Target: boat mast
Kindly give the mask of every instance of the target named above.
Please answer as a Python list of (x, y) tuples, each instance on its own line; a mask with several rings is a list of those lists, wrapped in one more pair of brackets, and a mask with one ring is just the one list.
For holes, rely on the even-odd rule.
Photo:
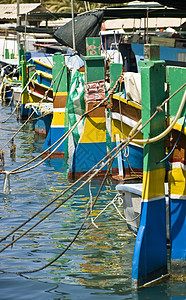
[(75, 26), (74, 11), (74, 0), (71, 0), (71, 8), (72, 22), (72, 37), (73, 47), (73, 51), (76, 52), (75, 37)]
[[(17, 26), (21, 25), (20, 24), (20, 0), (17, 0)], [(17, 54), (19, 50), (20, 36), (19, 32), (17, 32)]]

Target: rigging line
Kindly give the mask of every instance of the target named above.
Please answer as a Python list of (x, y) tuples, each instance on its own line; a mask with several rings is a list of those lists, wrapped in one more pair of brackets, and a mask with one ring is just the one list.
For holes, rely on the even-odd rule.
[(164, 161), (172, 154), (176, 147), (176, 145), (177, 145), (183, 131), (185, 124), (186, 119), (186, 115), (185, 114), (183, 125), (182, 123), (182, 127), (177, 139), (171, 151), (162, 159), (158, 162), (156, 163), (158, 164)]
[[(44, 210), (52, 204), (57, 200), (63, 195), (67, 192), (84, 178), (90, 173), (97, 167), (108, 157), (116, 150), (117, 147), (118, 150), (120, 146), (121, 148), (121, 143), (120, 145), (114, 148), (111, 152), (112, 153), (109, 153), (100, 161), (88, 171), (76, 180), (72, 185), (67, 188), (57, 196), (45, 206), (37, 212), (34, 215), (14, 229), (8, 234), (4, 237), (0, 239), (0, 243), (1, 242), (7, 238), (21, 228), (34, 218)], [(72, 194), (72, 196), (79, 190), (79, 189)], [(60, 205), (59, 203), (59, 208), (63, 203), (62, 201)], [(43, 220), (48, 216), (48, 215), (43, 218)], [(90, 180), (88, 179), (85, 184)], [(97, 171), (95, 175), (98, 173)], [(80, 187), (80, 188), (84, 186), (84, 185)], [(71, 197), (70, 195), (69, 200)], [(54, 210), (55, 211), (58, 207)], [(92, 178), (95, 176), (91, 177)]]
[[(114, 148), (103, 158), (94, 166), (77, 180), (69, 187), (64, 191), (57, 196), (47, 205), (43, 208), (37, 213), (32, 217), (27, 220), (22, 224), (20, 225), (11, 232), (4, 237), (0, 239), (0, 242), (4, 240), (16, 231), (22, 227), (26, 224), (42, 211), (49, 206), (55, 201), (58, 199), (71, 188), (75, 185), (86, 176), (91, 172), (98, 166), (101, 164), (102, 164), (100, 168), (95, 170), (93, 174), (86, 180), (84, 184), (83, 184), (78, 188), (77, 188), (75, 192), (76, 192), (82, 187), (90, 180), (95, 176), (96, 176), (101, 169), (105, 167), (108, 163), (109, 162), (117, 156), (119, 152), (123, 150), (129, 143), (129, 142), (133, 140), (136, 135), (143, 130), (143, 129), (151, 120), (156, 114), (155, 112), (146, 122), (140, 129), (136, 130), (134, 134), (131, 137), (129, 132), (129, 137), (123, 141), (117, 146)], [(117, 152), (111, 158), (110, 156), (115, 150)], [(102, 162), (109, 157), (109, 159), (104, 163)], [(62, 201), (62, 203), (58, 205), (60, 206), (64, 203)], [(157, 113), (161, 110), (157, 109)], [(43, 218), (43, 220), (48, 216), (48, 215)], [(12, 244), (10, 243), (6, 248), (10, 245)], [(57, 206), (55, 210), (54, 211), (59, 207)], [(36, 224), (33, 228), (38, 225)], [(74, 195), (73, 193), (70, 197)], [(66, 201), (70, 198), (68, 197)], [(165, 104), (165, 101), (162, 103)], [(130, 131), (133, 132), (133, 129)]]
[(119, 210), (115, 203), (112, 203), (119, 215), (120, 215), (121, 219), (127, 222), (132, 222), (139, 218), (141, 215), (141, 213), (140, 213), (135, 217), (132, 219), (128, 219), (123, 216)]
[[(70, 188), (69, 186), (65, 191), (61, 193), (52, 200), (47, 206), (40, 210), (41, 211), (42, 211), (56, 200), (60, 198), (63, 194), (76, 184), (86, 176), (98, 166), (102, 163), (103, 163), (102, 165), (99, 169), (95, 171), (93, 175), (91, 175), (88, 179), (88, 181), (92, 179), (106, 164), (112, 159), (117, 156), (120, 151), (126, 147), (129, 143), (151, 120), (156, 114), (154, 113), (149, 120), (147, 120), (145, 124), (132, 135), (131, 137), (129, 132), (129, 138), (122, 142), (109, 153), (100, 161), (88, 171), (81, 177), (72, 184)], [(16, 228), (11, 232), (0, 240), (0, 242), (7, 238), (9, 236), (16, 231), (22, 227), (32, 219), (35, 217), (33, 216), (22, 224)], [(109, 158), (104, 164), (103, 162), (107, 157), (111, 157), (110, 156), (115, 150), (116, 152), (113, 156), (113, 158)], [(157, 109), (157, 113), (161, 110)], [(35, 216), (39, 214), (39, 212), (35, 214)], [(81, 185), (82, 188), (85, 185)], [(133, 132), (133, 129), (130, 131)], [(78, 190), (77, 188), (76, 193)], [(6, 249), (8, 247), (7, 245)]]
[[(69, 132), (65, 134), (65, 136), (55, 148), (56, 149), (54, 149), (43, 159), (39, 162), (37, 163), (33, 166), (29, 167), (29, 168), (17, 171), (10, 171), (9, 173), (13, 174), (17, 174), (32, 170), (32, 169), (36, 167), (48, 159), (62, 144), (68, 137), (72, 131), (73, 131), (76, 126), (72, 126), (74, 127), (71, 127), (69, 131), (67, 131)], [(80, 122), (81, 119), (80, 118), (78, 122)], [(76, 123), (75, 125), (77, 125)], [(43, 156), (43, 153), (42, 154)]]
[[(65, 249), (54, 259), (42, 267), (40, 267), (40, 268), (28, 271), (12, 272), (10, 272), (0, 269), (1, 272), (6, 273), (16, 274), (20, 275), (25, 274), (37, 272), (42, 270), (48, 267), (60, 258), (71, 246), (77, 238), (79, 235), (79, 234), (83, 227), (91, 212), (91, 208), (89, 208), (83, 222), (82, 223), (73, 239), (71, 241)], [(92, 208), (94, 207), (95, 203), (96, 203), (102, 189), (111, 167), (113, 162), (113, 159), (112, 162), (107, 170), (103, 180), (101, 184), (95, 199), (92, 204)]]
[(91, 221), (94, 226), (94, 227), (98, 228), (98, 227), (94, 222), (92, 215), (92, 199), (91, 184), (91, 179), (89, 182), (89, 186), (90, 200), (89, 199), (90, 204), (90, 208), (91, 212), (90, 211), (91, 215)]
[(12, 91), (12, 95), (10, 100), (7, 106), (8, 107), (12, 104), (14, 96), (14, 88)]
[[(98, 108), (100, 106), (106, 101), (107, 101), (111, 94), (113, 93), (117, 86), (118, 81), (117, 80), (114, 86), (107, 97), (102, 100), (101, 102), (91, 109), (83, 114), (80, 118), (67, 132), (52, 145), (36, 157), (31, 160), (30, 161), (15, 169), (11, 171), (10, 172), (10, 173), (14, 173), (18, 170), (25, 166), (34, 161), (41, 156), (51, 149), (53, 147), (61, 140), (70, 132), (76, 127), (83, 118), (91, 112)], [(29, 169), (29, 168), (25, 170), (22, 171), (30, 170)], [(1, 173), (3, 173), (2, 171)]]
[[(34, 113), (34, 111), (33, 111), (26, 121), (23, 124), (15, 134), (10, 138), (8, 142), (3, 145), (0, 149), (1, 150), (15, 137), (26, 124), (30, 119)], [(52, 85), (56, 80), (59, 75), (63, 70), (65, 66), (63, 66), (59, 72), (54, 80), (55, 81), (52, 81), (50, 86), (43, 97), (39, 102), (40, 103), (42, 103), (45, 98), (46, 96), (47, 98), (47, 94), (51, 88)], [(34, 77), (36, 72), (32, 75), (32, 76), (29, 81), (24, 88), (21, 93), (21, 96), (22, 94), (28, 85), (31, 81), (33, 77)], [(18, 105), (17, 103), (17, 106), (14, 108), (16, 109)]]
[(2, 123), (2, 124), (7, 122), (12, 116), (15, 112), (17, 108), (17, 104), (16, 106), (11, 114), (6, 120), (0, 122)]
[[(95, 221), (107, 208), (117, 200), (117, 198), (118, 194), (112, 199), (113, 200), (109, 202), (101, 211), (102, 212), (98, 212), (100, 213), (94, 218), (93, 219), (94, 223)], [(91, 227), (92, 223), (90, 223), (85, 229), (82, 233), (81, 235), (82, 235)]]
[[(93, 174), (84, 182), (70, 195), (65, 199), (60, 202), (54, 209), (47, 214), (41, 219), (15, 239), (11, 242), (5, 246), (0, 251), (0, 253), (10, 246), (22, 237), (27, 233), (34, 228), (54, 212), (62, 205), (68, 200), (82, 188), (88, 182), (94, 177), (98, 174), (98, 172), (108, 164), (108, 160), (109, 162), (116, 157), (114, 155), (113, 158), (109, 158), (100, 168), (95, 170)], [(91, 172), (96, 166), (96, 164), (94, 167), (81, 177), (73, 184), (63, 192), (61, 193), (52, 200), (52, 202), (50, 202), (48, 206), (58, 199), (68, 190), (74, 185), (78, 183), (86, 174)], [(4, 240), (13, 233), (22, 227), (37, 215), (39, 214), (37, 212), (35, 215), (28, 220), (26, 221), (15, 229), (10, 233), (5, 236), (6, 237), (1, 238), (0, 242)], [(110, 156), (108, 155), (107, 155), (101, 160), (105, 160), (106, 156)], [(44, 207), (40, 212), (46, 208), (47, 206)], [(119, 149), (120, 145), (116, 147), (117, 149), (118, 147)], [(110, 170), (110, 168), (107, 169)]]
[(20, 104), (20, 100), (22, 95), (29, 84), (35, 75), (37, 73), (35, 72), (30, 79), (23, 89), (20, 94), (19, 99), (12, 113), (11, 114), (6, 120), (0, 122), (3, 123), (4, 123), (8, 121), (15, 112), (17, 108), (18, 108)]
[[(145, 124), (133, 134), (134, 135), (130, 137), (123, 141), (110, 152), (100, 161), (90, 170), (87, 172), (80, 178), (78, 179), (82, 179), (85, 175), (90, 173), (93, 169), (95, 169), (94, 173), (83, 183), (70, 195), (59, 204), (50, 212), (48, 214), (22, 234), (13, 241), (8, 244), (3, 248), (0, 250), (0, 254), (3, 251), (31, 230), (35, 227), (50, 215), (56, 210), (63, 204), (68, 200), (78, 191), (88, 182), (94, 177), (98, 174), (99, 171), (103, 169), (106, 165), (112, 161), (112, 163), (114, 159), (122, 149), (124, 149), (135, 136), (150, 122), (151, 118), (148, 120), (147, 120)], [(100, 165), (101, 164), (100, 168), (95, 170), (96, 166)], [(60, 193), (55, 199), (57, 200), (61, 195)], [(108, 157), (109, 157), (107, 161), (104, 163), (103, 161)], [(116, 151), (111, 158), (110, 155), (115, 151)], [(0, 241), (5, 239), (6, 238), (2, 238)], [(159, 112), (159, 109), (157, 109), (157, 112)], [(77, 180), (75, 183), (76, 183), (79, 181)], [(22, 227), (21, 225), (18, 227)], [(11, 235), (11, 233), (7, 235)], [(107, 169), (110, 170), (110, 168)], [(102, 161), (102, 165), (101, 163)]]
[(2, 147), (0, 149), (1, 150), (16, 136), (27, 123), (31, 118), (34, 113), (34, 110), (23, 124), (16, 132)]

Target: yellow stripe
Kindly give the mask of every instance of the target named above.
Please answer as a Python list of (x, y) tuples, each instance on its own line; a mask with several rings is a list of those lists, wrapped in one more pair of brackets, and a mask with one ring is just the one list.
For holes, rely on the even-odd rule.
[[(39, 83), (33, 80), (30, 81), (35, 85), (39, 86), (44, 87), (46, 91), (49, 90), (49, 86), (48, 88), (47, 86), (43, 84), (39, 84)], [(50, 88), (51, 91), (53, 91), (53, 88)], [(37, 89), (37, 88), (36, 87), (36, 89)], [(46, 90), (46, 88), (47, 88), (47, 89)]]
[(136, 104), (130, 100), (127, 100), (122, 97), (118, 95), (114, 94), (113, 97), (113, 99), (119, 100), (124, 103), (125, 103), (131, 106), (141, 110), (141, 105), (140, 104)]
[(27, 93), (23, 93), (21, 97), (22, 100), (21, 103), (24, 104), (28, 103), (28, 94)]
[[(90, 117), (92, 118), (87, 117), (85, 122), (84, 125), (84, 129), (81, 135), (80, 142), (83, 143), (106, 142), (106, 127), (105, 118), (103, 117)], [(115, 142), (115, 136), (116, 134), (120, 134), (121, 139), (123, 138), (121, 129), (121, 125), (120, 121), (116, 120), (112, 120), (112, 141)], [(131, 131), (131, 127), (125, 124), (123, 124), (123, 128), (124, 138), (128, 136), (129, 132)], [(138, 135), (139, 139), (142, 139), (142, 135), (141, 133)]]
[(163, 168), (164, 169), (159, 169), (151, 171), (145, 172), (143, 172), (143, 186), (142, 199), (147, 200), (148, 200), (159, 197), (165, 195), (164, 188), (165, 169)]
[(45, 67), (52, 69), (52, 66), (50, 66), (38, 60), (34, 59), (33, 60), (34, 62), (39, 64), (43, 66), (47, 66)]
[(65, 113), (66, 112), (54, 112), (53, 115), (53, 117), (51, 125), (56, 125), (61, 126), (59, 125), (64, 125)]
[(52, 80), (52, 75), (48, 73), (41, 71), (37, 70), (39, 71), (36, 71), (38, 75), (42, 75), (44, 77)]
[(182, 125), (181, 125), (178, 123), (176, 123), (173, 127), (173, 129), (180, 131), (182, 130), (182, 132), (185, 136), (186, 134), (186, 127), (184, 127), (183, 131), (182, 129)]
[[(129, 126), (129, 125), (122, 123), (123, 130), (121, 130), (121, 122), (118, 120), (113, 120), (112, 118), (112, 141), (115, 142), (116, 142), (116, 134), (119, 134), (121, 139), (123, 139), (127, 137), (128, 137), (129, 134), (132, 128), (132, 127)], [(142, 133), (140, 133), (134, 138), (142, 139), (143, 137)]]
[(170, 194), (178, 195), (182, 196), (186, 196), (186, 170), (185, 170), (181, 168), (173, 168), (170, 172), (169, 170), (168, 179), (170, 191)]
[(29, 94), (29, 102), (31, 103), (38, 102), (42, 99), (38, 97), (33, 95), (34, 94)]
[(97, 118), (91, 117), (87, 117), (84, 124), (84, 129), (81, 135), (80, 139), (80, 143), (91, 143), (102, 142), (106, 142), (106, 129), (105, 118), (103, 117), (95, 117)]
[(68, 92), (53, 92), (53, 97), (60, 96), (67, 96), (68, 94)]

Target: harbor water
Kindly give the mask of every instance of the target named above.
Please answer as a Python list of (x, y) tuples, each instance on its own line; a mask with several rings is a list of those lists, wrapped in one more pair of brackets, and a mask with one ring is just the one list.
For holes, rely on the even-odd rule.
[[(89, 218), (80, 234), (65, 254), (47, 268), (37, 272), (19, 275), (15, 272), (23, 272), (41, 268), (47, 264), (63, 251), (69, 244), (76, 234), (84, 219), (91, 200), (91, 194), (94, 201), (102, 180), (94, 180), (79, 191), (63, 205), (31, 231), (0, 254), (0, 269), (6, 272), (0, 272), (0, 299), (6, 300), (17, 299), (75, 299), (99, 299), (104, 300), (133, 299), (186, 300), (186, 283), (173, 281), (169, 279), (163, 282), (136, 291), (131, 288), (132, 259), (135, 240), (135, 236), (129, 231), (125, 222), (119, 215), (114, 206), (110, 204), (94, 223)], [(61, 159), (49, 159), (36, 168), (24, 173), (10, 175), (10, 193), (3, 193), (4, 174), (0, 174), (0, 237), (5, 236), (16, 227), (32, 216), (73, 182), (67, 179), (67, 170), (65, 162)], [(16, 158), (10, 158), (10, 144), (3, 149), (5, 155), (5, 170), (9, 171), (21, 165), (41, 153), (45, 138), (34, 134), (32, 123), (28, 123), (15, 138), (16, 150)], [(2, 123), (11, 113), (11, 106), (0, 106), (0, 149), (17, 130), (22, 124), (14, 114), (6, 123)], [(92, 217), (96, 217), (110, 202), (116, 194), (115, 188), (116, 182), (108, 178), (102, 190), (92, 213)], [(74, 190), (75, 186), (43, 212), (14, 234), (14, 239), (38, 221), (48, 212), (53, 209)], [(12, 240), (12, 236), (1, 243), (1, 248)], [(118, 209), (122, 212), (122, 206), (117, 202)]]

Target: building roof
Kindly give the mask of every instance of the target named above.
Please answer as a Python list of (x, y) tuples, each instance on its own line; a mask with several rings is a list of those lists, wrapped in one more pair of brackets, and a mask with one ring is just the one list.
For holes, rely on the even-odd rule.
[[(122, 28), (125, 30), (133, 28), (139, 29), (139, 28), (143, 29), (146, 27), (145, 20), (143, 19), (135, 19), (132, 18), (128, 19), (122, 19), (106, 20), (105, 23), (106, 30), (110, 30), (112, 29), (114, 30)], [(158, 28), (164, 28), (171, 27), (175, 28), (180, 27), (185, 21), (186, 23), (186, 18), (149, 18), (148, 21), (148, 27), (151, 28), (155, 29)]]
[[(165, 6), (172, 7), (180, 9), (186, 10), (186, 1), (184, 0), (157, 0), (157, 2)], [(130, 5), (131, 0), (89, 0), (89, 2), (95, 2), (102, 3), (113, 4), (122, 3), (120, 4), (129, 3)], [(145, 2), (149, 2), (149, 0), (143, 0), (144, 3)], [(134, 1), (139, 3), (142, 2), (143, 1), (136, 1)], [(79, 1), (83, 1), (85, 0), (81, 0)]]
[[(0, 19), (1, 21), (6, 20), (13, 20), (17, 19), (17, 4), (0, 4)], [(34, 12), (44, 11), (48, 11), (41, 3), (37, 3), (33, 4), (27, 3), (29, 4), (20, 4), (19, 7), (20, 15), (22, 16), (30, 14)]]

